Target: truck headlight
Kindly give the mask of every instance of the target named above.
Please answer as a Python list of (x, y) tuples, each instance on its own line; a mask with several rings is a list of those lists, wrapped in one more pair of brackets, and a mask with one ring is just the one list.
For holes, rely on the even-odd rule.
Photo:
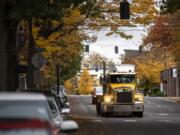
[(135, 103), (143, 103), (143, 99), (141, 98), (135, 98)]
[(111, 103), (112, 101), (112, 96), (108, 95), (104, 96), (104, 102), (107, 103)]

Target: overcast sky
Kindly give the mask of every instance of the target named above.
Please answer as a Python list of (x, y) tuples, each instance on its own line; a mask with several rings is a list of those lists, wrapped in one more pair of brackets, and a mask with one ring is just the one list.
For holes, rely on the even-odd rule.
[[(124, 54), (124, 49), (133, 49), (138, 50), (139, 46), (140, 45), (142, 44), (142, 40), (143, 38), (147, 33), (147, 28), (142, 27), (138, 26), (140, 27), (131, 28), (133, 27), (129, 28), (125, 27), (121, 28), (121, 32), (122, 31), (129, 35), (131, 35), (134, 37), (131, 39), (127, 39), (123, 38), (118, 35), (114, 34), (110, 36), (105, 35), (110, 31), (110, 28), (105, 28), (99, 31), (88, 31), (88, 32), (90, 36), (94, 35), (97, 36), (97, 40), (95, 42), (91, 43), (85, 43), (85, 44), (90, 46), (90, 53), (95, 52), (99, 53), (103, 56), (107, 57), (107, 58), (112, 60), (117, 63), (118, 62), (119, 64), (120, 55), (123, 54)], [(118, 46), (119, 50), (119, 53), (117, 54), (114, 53), (114, 47), (117, 46)]]

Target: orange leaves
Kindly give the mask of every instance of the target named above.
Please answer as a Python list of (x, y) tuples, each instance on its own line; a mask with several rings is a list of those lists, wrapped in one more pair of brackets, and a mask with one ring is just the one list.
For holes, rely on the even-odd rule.
[(144, 39), (144, 46), (150, 46), (151, 50), (159, 50), (163, 48), (161, 47), (167, 47), (168, 58), (168, 62), (172, 65), (174, 65), (172, 56), (174, 56), (174, 60), (178, 63), (180, 62), (180, 39), (179, 41), (180, 37), (180, 11), (175, 12), (177, 13), (172, 14), (162, 15), (157, 18), (154, 25), (150, 28), (148, 36)]

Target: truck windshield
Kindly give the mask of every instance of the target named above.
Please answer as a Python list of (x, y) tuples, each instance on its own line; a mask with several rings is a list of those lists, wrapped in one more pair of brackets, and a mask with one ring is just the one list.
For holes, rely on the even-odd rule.
[(110, 82), (113, 83), (134, 83), (135, 81), (135, 75), (129, 75), (123, 74), (125, 75), (111, 75), (110, 78)]

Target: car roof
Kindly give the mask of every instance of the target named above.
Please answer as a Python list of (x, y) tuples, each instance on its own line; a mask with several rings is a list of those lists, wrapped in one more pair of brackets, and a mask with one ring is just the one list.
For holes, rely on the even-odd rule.
[(53, 91), (43, 90), (22, 90), (21, 92), (35, 93), (41, 93), (45, 95), (46, 96), (51, 96), (55, 95), (51, 92)]
[(0, 101), (9, 100), (7, 101), (14, 100), (47, 100), (45, 96), (42, 94), (37, 93), (39, 94), (35, 93), (37, 94), (33, 93), (18, 92), (0, 92)]

